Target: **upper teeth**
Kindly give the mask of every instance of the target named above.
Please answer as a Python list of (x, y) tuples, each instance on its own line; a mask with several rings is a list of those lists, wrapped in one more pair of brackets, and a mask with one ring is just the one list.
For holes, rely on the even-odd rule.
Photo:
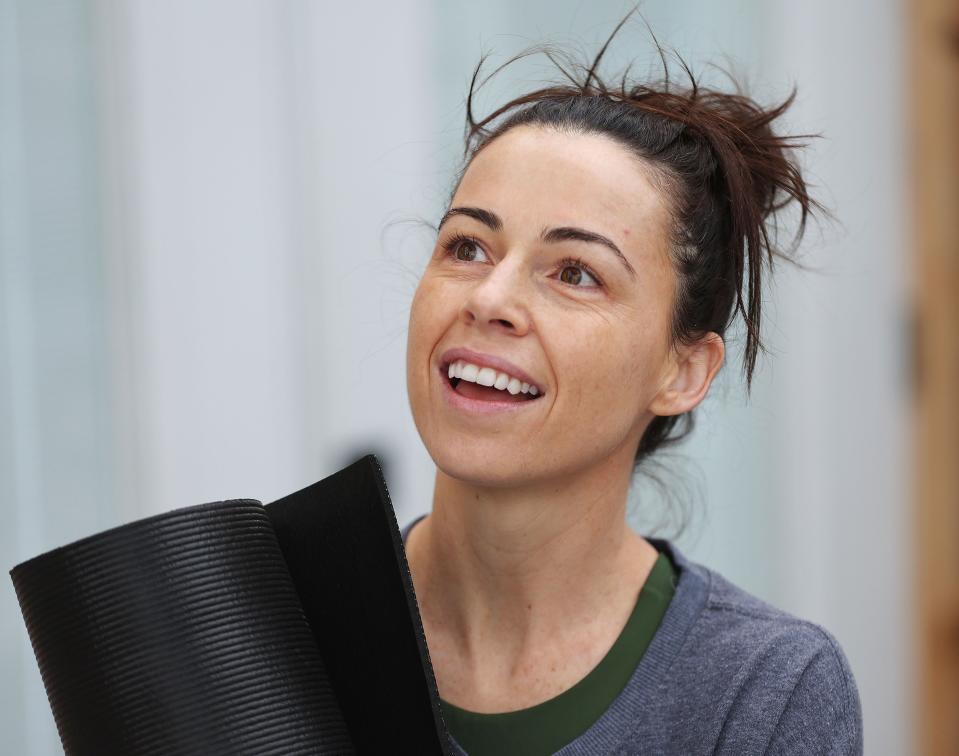
[(449, 378), (458, 378), (485, 386), (491, 386), (501, 390), (507, 390), (510, 394), (515, 395), (521, 392), (535, 396), (539, 393), (537, 387), (513, 377), (506, 373), (487, 367), (483, 367), (461, 360), (450, 363), (448, 370)]

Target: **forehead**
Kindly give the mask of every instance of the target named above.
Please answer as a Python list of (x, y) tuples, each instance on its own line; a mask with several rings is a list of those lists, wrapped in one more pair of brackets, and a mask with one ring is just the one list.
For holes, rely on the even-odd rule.
[(473, 158), (454, 196), (453, 205), (475, 205), (493, 210), (503, 217), (508, 230), (511, 221), (519, 227), (534, 223), (537, 234), (544, 225), (580, 225), (625, 241), (636, 236), (665, 236), (668, 219), (666, 197), (653, 181), (648, 164), (612, 138), (597, 134), (569, 133), (542, 127), (526, 125), (512, 128), (489, 144)]

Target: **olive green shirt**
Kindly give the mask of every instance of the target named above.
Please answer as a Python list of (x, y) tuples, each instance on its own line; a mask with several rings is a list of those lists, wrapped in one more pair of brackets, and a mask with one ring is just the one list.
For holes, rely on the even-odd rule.
[[(501, 713), (479, 713), (466, 710), (441, 699), (444, 718), (450, 733), (470, 756), (549, 756), (586, 731), (609, 707), (630, 679), (657, 629), (675, 590), (677, 573), (667, 554), (660, 552), (640, 592), (635, 606), (621, 633), (603, 659), (582, 679), (572, 687), (547, 701), (525, 709)], [(403, 530), (404, 539), (415, 523), (419, 518)]]

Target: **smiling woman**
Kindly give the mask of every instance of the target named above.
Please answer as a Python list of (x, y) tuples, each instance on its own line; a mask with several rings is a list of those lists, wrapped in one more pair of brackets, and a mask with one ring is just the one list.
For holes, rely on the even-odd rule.
[(662, 83), (607, 86), (595, 72), (608, 42), (580, 79), (563, 67), (570, 84), (553, 86), (519, 97), (477, 123), (471, 110), (478, 65), (467, 102), (466, 156), (411, 307), (406, 382), (416, 428), (437, 467), (432, 513), (404, 528), (408, 558), (448, 726), (458, 754), (753, 753), (860, 753), (861, 709), (856, 684), (843, 651), (828, 630), (769, 605), (687, 558), (669, 541), (635, 534), (624, 520), (627, 494), (635, 468), (662, 445), (682, 439), (725, 358), (724, 336), (736, 313), (746, 321), (747, 339), (743, 368), (750, 383), (760, 341), (761, 275), (778, 254), (768, 231), (777, 213), (790, 203), (799, 207), (799, 239), (808, 214), (818, 209), (790, 152), (799, 142), (771, 128), (793, 98), (767, 110), (745, 96), (700, 88), (690, 72), (688, 88)]

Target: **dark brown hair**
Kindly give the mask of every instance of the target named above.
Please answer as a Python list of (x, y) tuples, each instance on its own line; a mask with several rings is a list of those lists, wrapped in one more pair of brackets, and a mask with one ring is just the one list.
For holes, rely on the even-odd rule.
[[(523, 94), (477, 121), (472, 110), (478, 77), (487, 55), (482, 56), (473, 73), (467, 100), (464, 163), (455, 180), (448, 206), (474, 156), (512, 127), (528, 125), (609, 136), (643, 159), (669, 200), (673, 222), (673, 261), (678, 280), (671, 335), (674, 343), (691, 343), (712, 331), (723, 337), (738, 312), (742, 316), (747, 333), (742, 365), (749, 391), (758, 352), (767, 352), (760, 336), (763, 269), (767, 263), (771, 271), (775, 257), (792, 260), (812, 211), (826, 212), (811, 196), (792, 151), (811, 135), (778, 135), (771, 126), (794, 102), (796, 87), (783, 102), (765, 109), (736, 87), (733, 94), (702, 87), (688, 65), (674, 52), (689, 82), (683, 87), (671, 82), (667, 55), (651, 33), (663, 67), (663, 78), (653, 83), (628, 83), (628, 68), (615, 87), (605, 82), (596, 71), (610, 43), (636, 9), (619, 22), (589, 66), (568, 60), (566, 67), (556, 59), (563, 55), (548, 45), (535, 46), (511, 58), (486, 77), (480, 87), (508, 64), (539, 51), (547, 55), (568, 81)], [(635, 455), (636, 466), (660, 447), (681, 441), (693, 430), (693, 415), (656, 416), (644, 432)], [(787, 251), (777, 247), (777, 213), (792, 203), (799, 209), (797, 229)], [(503, 120), (493, 128), (487, 127), (502, 116)]]

